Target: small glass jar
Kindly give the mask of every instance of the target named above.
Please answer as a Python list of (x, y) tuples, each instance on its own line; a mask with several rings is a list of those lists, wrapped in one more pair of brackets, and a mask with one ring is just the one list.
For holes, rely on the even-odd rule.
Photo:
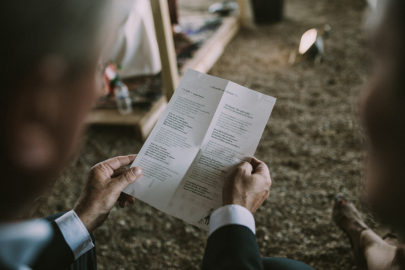
[(132, 111), (132, 101), (130, 97), (129, 91), (126, 85), (120, 81), (116, 81), (114, 85), (114, 93), (117, 105), (118, 110), (121, 115), (126, 115), (131, 113)]

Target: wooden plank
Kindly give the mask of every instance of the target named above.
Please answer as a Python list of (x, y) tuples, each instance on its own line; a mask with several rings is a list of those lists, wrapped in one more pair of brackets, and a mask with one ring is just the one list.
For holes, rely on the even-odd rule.
[[(167, 9), (167, 16), (160, 14), (160, 20), (158, 14), (167, 8), (167, 0), (151, 0), (152, 7), (154, 11), (155, 25), (159, 24), (161, 28), (166, 27), (166, 30), (162, 31), (156, 29), (162, 62), (162, 79), (165, 95), (156, 102), (147, 108), (134, 107), (132, 113), (128, 115), (120, 115), (117, 109), (97, 109), (93, 111), (88, 119), (89, 124), (123, 125), (134, 126), (140, 139), (145, 140), (167, 105), (167, 101), (171, 96), (177, 86), (179, 79), (171, 29), (167, 29), (170, 24)], [(203, 72), (208, 72), (223, 53), (227, 45), (238, 32), (240, 24), (237, 17), (229, 17), (224, 19), (222, 24), (216, 32), (205, 42), (201, 48), (196, 51), (192, 59), (188, 60), (184, 65), (182, 69), (182, 74), (188, 67)]]
[(241, 25), (242, 26), (246, 26), (247, 22), (247, 0), (238, 0), (239, 12), (239, 17)]
[(167, 104), (166, 97), (162, 97), (155, 102), (149, 107), (145, 108), (139, 107), (134, 106), (132, 113), (128, 115), (120, 115), (117, 109), (97, 109), (92, 111), (87, 121), (88, 124), (96, 124), (117, 125), (121, 125), (134, 126), (137, 133), (140, 139), (144, 140), (148, 136), (161, 114), (164, 110)]
[(167, 0), (150, 0), (151, 4), (155, 27), (158, 45), (160, 53), (161, 62), (162, 66), (162, 79), (163, 91), (168, 101), (171, 97), (178, 84), (179, 80), (179, 74), (178, 72), (176, 55), (174, 47), (173, 36), (169, 13), (168, 3)]
[(166, 97), (162, 97), (148, 112), (143, 115), (138, 124), (139, 127), (140, 137), (145, 140), (150, 133), (163, 112), (165, 110), (167, 103)]
[(250, 0), (238, 0), (239, 12), (239, 18), (241, 27), (246, 28), (252, 27), (254, 25), (253, 18), (252, 1)]
[(240, 25), (239, 21), (237, 17), (230, 17), (224, 18), (222, 23), (218, 30), (207, 40), (204, 43), (201, 48), (197, 50), (194, 54), (192, 59), (186, 61), (181, 70), (182, 74), (189, 68), (197, 70), (204, 73), (208, 72), (213, 66), (223, 53), (227, 45), (237, 33), (239, 29)]

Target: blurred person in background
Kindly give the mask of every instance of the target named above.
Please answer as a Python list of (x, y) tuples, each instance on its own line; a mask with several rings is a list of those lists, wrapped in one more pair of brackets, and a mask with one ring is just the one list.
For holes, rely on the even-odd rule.
[(341, 197), (336, 198), (333, 213), (333, 217), (338, 226), (347, 234), (351, 243), (356, 261), (360, 269), (376, 270), (381, 269), (405, 269), (405, 251), (403, 243), (405, 235), (405, 216), (401, 214), (405, 208), (405, 116), (405, 0), (390, 0), (388, 1), (380, 1), (381, 6), (379, 10), (383, 16), (379, 18), (371, 43), (374, 50), (375, 60), (373, 73), (362, 98), (362, 117), (367, 139), (368, 155), (365, 187), (367, 200), (381, 221), (392, 227), (398, 237), (390, 234), (383, 238), (371, 230), (363, 221), (360, 214), (352, 203)]
[[(61, 170), (68, 164), (78, 147), (85, 120), (96, 98), (95, 93), (101, 86), (102, 71), (98, 65), (101, 52), (109, 33), (104, 23), (111, 14), (111, 2), (106, 0), (50, 0), (34, 1), (15, 0), (0, 2), (0, 25), (4, 38), (0, 44), (2, 54), (0, 105), (0, 167), (2, 174), (0, 184), (0, 269), (97, 269), (96, 254), (91, 233), (105, 221), (110, 211), (117, 201), (122, 206), (134, 203), (134, 199), (121, 193), (129, 184), (137, 180), (142, 173), (141, 168), (124, 169), (134, 160), (135, 155), (115, 157), (95, 165), (90, 171), (87, 184), (72, 211), (42, 219), (28, 219), (27, 213), (36, 198), (45, 192), (54, 182)], [(224, 205), (211, 214), (209, 236), (203, 262), (203, 269), (312, 269), (304, 264), (286, 259), (262, 259), (258, 250), (255, 233), (254, 213), (269, 195), (271, 183), (269, 170), (263, 162), (253, 158), (248, 162), (241, 163), (227, 179), (223, 193)]]
[[(111, 10), (108, 1), (55, 0), (31, 1), (15, 0), (0, 3), (0, 22), (2, 33), (7, 36), (0, 44), (2, 54), (0, 111), (1, 139), (0, 165), (2, 173), (0, 192), (0, 269), (64, 269), (73, 263), (72, 269), (95, 269), (96, 265), (94, 243), (90, 233), (102, 223), (126, 186), (136, 180), (142, 174), (139, 168), (128, 169), (118, 176), (114, 175), (116, 170), (131, 163), (134, 159), (134, 155), (117, 157), (98, 164), (92, 168), (87, 186), (73, 211), (38, 220), (27, 220), (27, 212), (33, 204), (34, 200), (50, 187), (60, 172), (68, 163), (74, 154), (80, 140), (84, 121), (94, 101), (96, 89), (101, 88), (101, 77), (98, 62), (107, 28), (104, 23)], [(134, 201), (129, 198), (120, 200), (123, 205)]]

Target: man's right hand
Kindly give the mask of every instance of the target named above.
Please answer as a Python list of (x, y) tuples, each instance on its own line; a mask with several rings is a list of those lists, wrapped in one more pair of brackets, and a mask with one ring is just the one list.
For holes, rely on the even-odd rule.
[(248, 209), (253, 215), (269, 195), (272, 182), (270, 176), (269, 169), (265, 163), (253, 157), (250, 162), (243, 162), (239, 165), (236, 168), (227, 178), (223, 190), (223, 205), (235, 204), (240, 205)]

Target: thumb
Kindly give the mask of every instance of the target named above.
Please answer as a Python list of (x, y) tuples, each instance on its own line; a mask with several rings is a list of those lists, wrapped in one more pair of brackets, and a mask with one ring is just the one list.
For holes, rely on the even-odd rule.
[(270, 177), (270, 174), (268, 166), (262, 161), (259, 160), (253, 157), (251, 161), (252, 166), (254, 171), (254, 174), (258, 174), (263, 176), (266, 177)]
[(128, 185), (133, 183), (137, 180), (139, 179), (142, 174), (142, 170), (138, 167), (134, 167), (127, 170), (117, 177), (110, 182), (113, 183), (114, 183), (115, 188), (119, 189), (120, 192), (125, 189)]

